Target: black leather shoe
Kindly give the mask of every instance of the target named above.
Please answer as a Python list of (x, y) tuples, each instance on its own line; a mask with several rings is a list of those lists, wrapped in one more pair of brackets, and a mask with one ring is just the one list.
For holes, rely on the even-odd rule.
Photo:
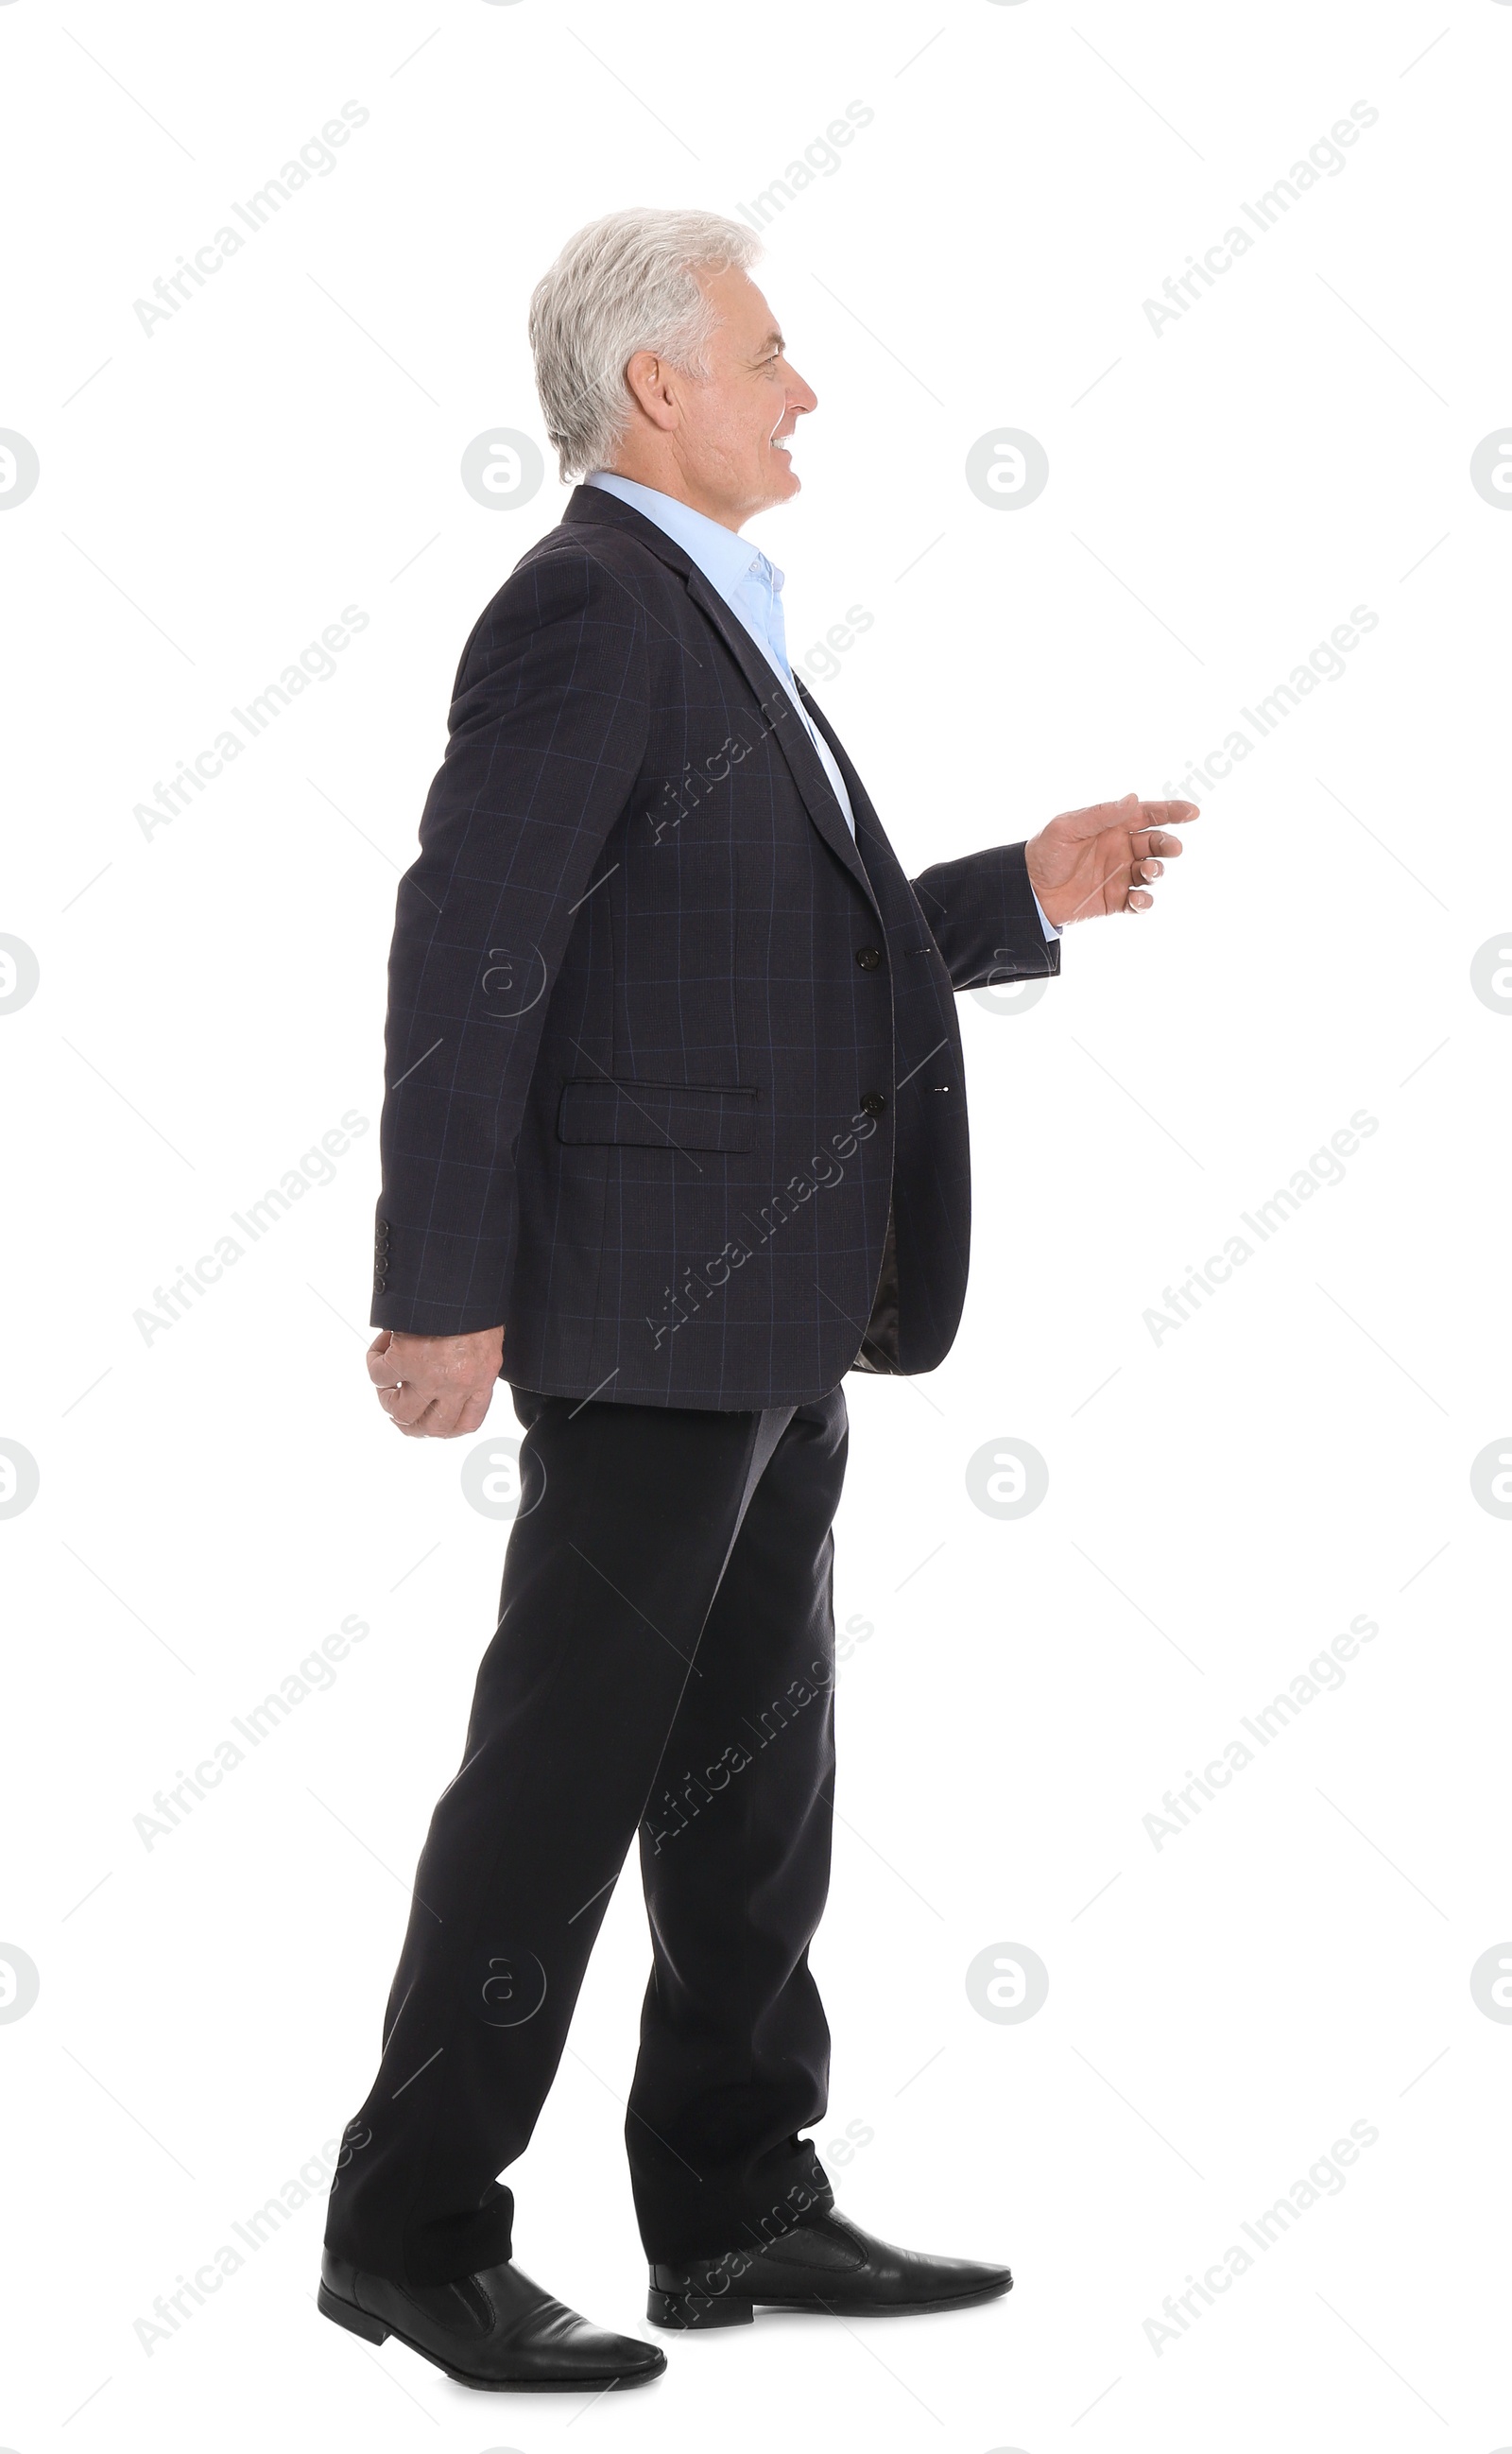
[(656, 2324), (677, 2330), (750, 2323), (757, 2305), (846, 2316), (923, 2313), (973, 2305), (1008, 2292), (1013, 2279), (1005, 2266), (910, 2252), (884, 2243), (835, 2212), (820, 2212), (801, 2222), (791, 2231), (766, 2245), (677, 2263), (651, 2263), (647, 2316)]
[(494, 2390), (594, 2392), (644, 2383), (665, 2371), (666, 2355), (655, 2346), (597, 2328), (542, 2290), (512, 2263), (500, 2263), (455, 2282), (434, 2286), (404, 2286), (348, 2263), (326, 2249), (317, 2303), (323, 2314), (370, 2343), (381, 2344), (391, 2334), (461, 2384)]

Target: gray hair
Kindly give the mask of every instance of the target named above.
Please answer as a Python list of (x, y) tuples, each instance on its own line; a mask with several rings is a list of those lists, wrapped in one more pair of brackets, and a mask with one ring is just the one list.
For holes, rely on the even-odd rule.
[(569, 239), (532, 294), (528, 325), (539, 400), (564, 481), (607, 467), (629, 425), (630, 404), (624, 378), (629, 357), (646, 349), (699, 379), (709, 372), (702, 353), (719, 320), (696, 275), (749, 267), (763, 250), (755, 233), (743, 225), (709, 211), (632, 208), (610, 213), (584, 227)]

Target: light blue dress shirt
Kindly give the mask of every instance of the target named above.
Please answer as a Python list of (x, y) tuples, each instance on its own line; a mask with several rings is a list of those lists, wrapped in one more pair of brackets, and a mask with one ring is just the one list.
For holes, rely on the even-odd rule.
[[(781, 593), (785, 573), (757, 547), (680, 499), (611, 472), (590, 473), (586, 483), (610, 493), (653, 522), (682, 547), (746, 628), (784, 685), (810, 736), (853, 838), (856, 823), (846, 784), (831, 751), (800, 699), (787, 655)], [(1047, 920), (1035, 898), (1045, 937), (1058, 936), (1061, 929)]]

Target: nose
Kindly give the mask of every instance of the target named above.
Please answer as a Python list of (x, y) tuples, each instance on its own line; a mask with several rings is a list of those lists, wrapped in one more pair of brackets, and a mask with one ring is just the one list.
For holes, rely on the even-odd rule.
[(787, 399), (789, 407), (801, 413), (808, 413), (817, 408), (818, 402), (817, 395), (809, 385), (795, 372), (790, 372), (787, 387)]

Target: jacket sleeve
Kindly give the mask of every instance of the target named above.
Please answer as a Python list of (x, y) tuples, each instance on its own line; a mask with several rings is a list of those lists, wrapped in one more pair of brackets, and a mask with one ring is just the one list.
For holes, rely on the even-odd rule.
[(1022, 979), (1060, 975), (1061, 940), (1045, 937), (1026, 869), (1025, 844), (1021, 843), (987, 850), (930, 867), (910, 884), (957, 991)]
[(419, 856), (401, 881), (390, 957), (372, 1325), (429, 1335), (454, 1335), (499, 1325), (516, 1240), (515, 1152), (546, 1010), (573, 919), (607, 838), (633, 794), (648, 734), (645, 624), (633, 593), (599, 563), (577, 553), (554, 553), (522, 566), (488, 608), (465, 650), (450, 714), (448, 746), (421, 816)]

